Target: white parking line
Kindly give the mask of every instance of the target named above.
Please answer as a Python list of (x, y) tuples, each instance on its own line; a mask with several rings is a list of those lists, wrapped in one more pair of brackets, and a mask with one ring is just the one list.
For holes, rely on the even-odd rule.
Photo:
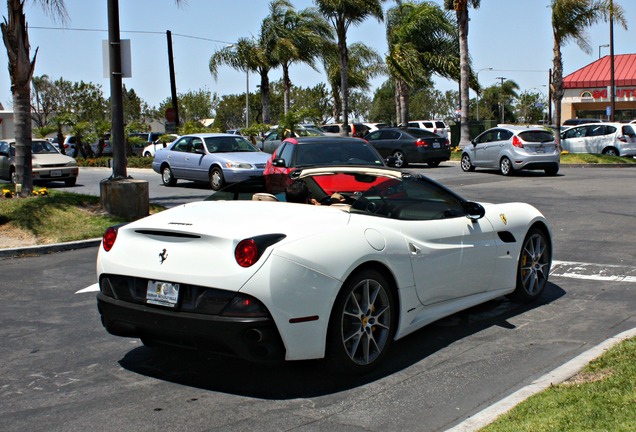
[(91, 292), (99, 292), (99, 287), (98, 283), (93, 284), (85, 288), (79, 290), (74, 294), (79, 294)]
[(625, 266), (621, 265), (605, 265), (589, 263), (562, 261), (553, 260), (550, 276), (562, 277), (597, 281), (622, 282), (636, 283), (636, 267)]

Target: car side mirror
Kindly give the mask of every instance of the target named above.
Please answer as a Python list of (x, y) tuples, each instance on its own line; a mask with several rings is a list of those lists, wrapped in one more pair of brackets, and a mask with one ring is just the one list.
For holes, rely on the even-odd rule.
[(198, 148), (194, 150), (194, 153), (199, 154), (205, 154), (204, 150), (202, 148)]
[(272, 166), (281, 168), (285, 168), (286, 166), (285, 160), (281, 158), (277, 158), (272, 160)]
[(471, 139), (471, 144), (474, 146), (478, 145), (477, 144), (477, 142), (474, 138), (472, 141)]
[(484, 207), (480, 204), (475, 202), (467, 202), (463, 204), (467, 213), (467, 217), (472, 221), (477, 221), (485, 216), (485, 211)]

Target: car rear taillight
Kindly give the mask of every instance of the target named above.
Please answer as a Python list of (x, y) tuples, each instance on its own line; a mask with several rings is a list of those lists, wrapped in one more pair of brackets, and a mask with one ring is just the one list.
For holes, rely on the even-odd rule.
[(415, 143), (416, 147), (428, 147), (428, 143), (425, 141), (421, 139), (418, 139)]
[(235, 250), (235, 258), (238, 264), (242, 267), (249, 267), (255, 263), (258, 259), (259, 254), (257, 245), (253, 239), (248, 239), (240, 241)]
[(234, 252), (236, 261), (240, 266), (246, 268), (251, 266), (256, 263), (264, 251), (270, 246), (285, 238), (285, 234), (269, 234), (241, 240), (237, 245)]
[(515, 147), (519, 148), (523, 148), (524, 147), (523, 143), (519, 138), (518, 136), (514, 136), (512, 141), (512, 145)]
[(450, 142), (447, 138), (445, 141), (445, 147), (450, 147)]
[(624, 135), (619, 135), (621, 136), (617, 136), (617, 139), (622, 142), (627, 143), (628, 141), (626, 136)]
[(109, 227), (106, 231), (103, 236), (102, 243), (103, 249), (107, 252), (111, 250), (116, 240), (118, 231), (116, 227)]

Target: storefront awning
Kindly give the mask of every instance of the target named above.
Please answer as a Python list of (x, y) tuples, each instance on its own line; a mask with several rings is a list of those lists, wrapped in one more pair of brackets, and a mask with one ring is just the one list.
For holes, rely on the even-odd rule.
[[(611, 85), (610, 60), (610, 56), (608, 55), (564, 77), (564, 89), (605, 87)], [(614, 56), (614, 64), (615, 86), (620, 87), (636, 86), (636, 54), (623, 54)]]

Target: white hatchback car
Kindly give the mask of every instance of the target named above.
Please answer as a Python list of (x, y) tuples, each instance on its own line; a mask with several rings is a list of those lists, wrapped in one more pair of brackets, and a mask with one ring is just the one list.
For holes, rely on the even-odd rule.
[(460, 165), (463, 171), (473, 171), (476, 167), (493, 168), (498, 168), (502, 175), (510, 175), (519, 170), (544, 170), (547, 175), (557, 175), (560, 164), (560, 153), (554, 139), (554, 135), (549, 131), (540, 127), (502, 126), (484, 131), (463, 148)]
[(573, 127), (566, 130), (561, 133), (561, 143), (562, 149), (571, 153), (582, 153), (603, 154), (617, 156), (636, 156), (636, 133), (633, 125), (629, 124), (615, 123), (595, 123), (591, 124), (585, 124)]

